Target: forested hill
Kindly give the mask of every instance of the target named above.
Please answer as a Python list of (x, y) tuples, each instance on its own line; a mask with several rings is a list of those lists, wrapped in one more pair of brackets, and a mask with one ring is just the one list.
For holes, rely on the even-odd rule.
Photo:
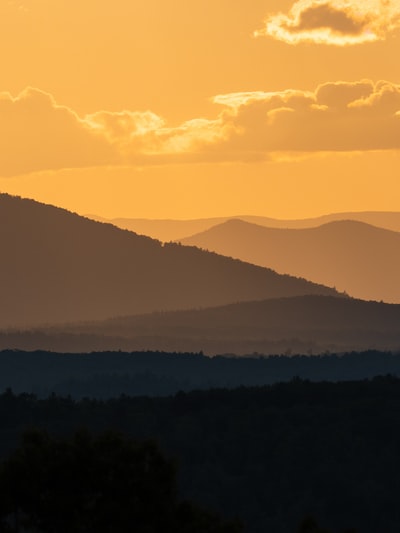
[(2, 254), (0, 265), (0, 327), (13, 326), (23, 327), (38, 324), (95, 319), (160, 310), (178, 309), (218, 305), (236, 301), (305, 294), (335, 294), (334, 290), (292, 277), (281, 276), (272, 271), (195, 249), (172, 244), (163, 246), (160, 242), (76, 215), (65, 210), (33, 201), (2, 194), (0, 198), (0, 246)]
[(15, 396), (9, 391), (0, 396), (0, 454), (5, 454), (16, 446), (21, 430), (35, 426), (45, 428), (57, 435), (69, 434), (79, 428), (86, 427), (96, 432), (111, 428), (138, 439), (156, 439), (167, 456), (174, 459), (178, 465), (180, 495), (229, 517), (236, 515), (244, 522), (246, 533), (297, 533), (300, 520), (310, 513), (331, 533), (355, 532), (362, 533), (398, 533), (400, 529), (398, 502), (400, 471), (400, 381), (390, 376), (372, 380), (343, 383), (309, 383), (298, 379), (270, 387), (181, 393), (169, 398), (131, 398), (127, 396), (105, 402), (86, 399), (80, 402), (53, 396), (44, 401), (28, 395)]
[(380, 375), (392, 374), (400, 376), (400, 354), (372, 351), (339, 355), (310, 356), (230, 357), (207, 357), (201, 354), (181, 353), (140, 352), (133, 353), (107, 352), (84, 354), (59, 354), (40, 351), (34, 352), (2, 351), (0, 355), (0, 392), (9, 388), (20, 393), (36, 393), (42, 397), (54, 393), (80, 398), (86, 397), (107, 399), (125, 394), (136, 396), (144, 395), (165, 396), (182, 391), (225, 387), (230, 389), (241, 386), (258, 386), (291, 380), (295, 377), (317, 381), (342, 381), (371, 378)]
[(327, 296), (309, 295), (305, 296), (236, 303), (212, 308), (167, 312), (121, 317), (103, 321), (25, 331), (0, 332), (0, 349), (15, 348), (25, 350), (41, 349), (55, 351), (70, 351), (75, 352), (117, 350), (130, 351), (151, 350), (190, 352), (202, 351), (208, 355), (226, 354), (247, 355), (256, 352), (263, 354), (289, 354), (294, 353), (315, 354), (327, 352), (361, 351), (370, 349), (389, 350), (400, 350), (400, 305)]

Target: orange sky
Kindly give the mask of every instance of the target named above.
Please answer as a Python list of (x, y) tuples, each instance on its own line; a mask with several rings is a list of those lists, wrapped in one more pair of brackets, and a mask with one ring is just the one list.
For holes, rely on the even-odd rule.
[(286, 218), (308, 217), (336, 211), (399, 210), (400, 91), (398, 65), (400, 50), (400, 4), (389, 0), (252, 0), (251, 5), (243, 0), (149, 0), (145, 2), (94, 0), (5, 0), (0, 3), (0, 46), (3, 51), (0, 83), (0, 190), (31, 197), (77, 211), (112, 217), (188, 218), (236, 214), (254, 214)]

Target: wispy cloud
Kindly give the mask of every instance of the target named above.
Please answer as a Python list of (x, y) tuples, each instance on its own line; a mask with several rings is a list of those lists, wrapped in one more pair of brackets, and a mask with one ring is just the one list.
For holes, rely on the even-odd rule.
[(400, 4), (398, 0), (299, 0), (293, 4), (288, 14), (280, 13), (271, 15), (265, 20), (263, 28), (255, 32), (255, 36), (268, 36), (292, 44), (307, 42), (331, 45), (342, 46), (366, 43), (385, 39), (388, 34), (400, 27)]
[(220, 118), (213, 120), (195, 118), (176, 127), (169, 127), (163, 118), (150, 111), (133, 111), (125, 110), (117, 112), (101, 111), (81, 117), (73, 110), (56, 102), (52, 95), (35, 88), (29, 87), (15, 97), (6, 92), (0, 93), (0, 176), (10, 176), (38, 171), (66, 168), (78, 168), (110, 165), (121, 165), (140, 164), (179, 158), (183, 160), (194, 157), (212, 143), (218, 142), (227, 137), (229, 125), (224, 124)]
[(26, 6), (24, 2), (15, 0), (8, 0), (7, 5), (9, 7), (20, 12), (27, 13), (29, 12), (29, 8)]
[(35, 88), (28, 87), (15, 98), (8, 93), (0, 93), (0, 174), (6, 176), (20, 174), (35, 171), (71, 167), (85, 167), (97, 164), (111, 164), (117, 160), (117, 154), (113, 146), (94, 128), (86, 121), (80, 118), (73, 110), (57, 104), (51, 95)]
[(81, 117), (71, 109), (58, 104), (51, 95), (34, 88), (28, 88), (16, 97), (0, 92), (0, 176), (11, 176), (38, 171), (103, 166), (134, 165), (221, 161), (255, 161), (273, 157), (286, 157), (291, 154), (308, 154), (337, 151), (400, 150), (400, 86), (388, 81), (373, 82), (368, 79), (355, 82), (335, 82), (322, 84), (313, 91), (287, 90), (275, 92), (259, 91), (216, 95), (213, 102), (223, 107), (214, 119), (195, 118), (175, 127), (169, 126), (164, 119), (150, 111), (100, 111)]

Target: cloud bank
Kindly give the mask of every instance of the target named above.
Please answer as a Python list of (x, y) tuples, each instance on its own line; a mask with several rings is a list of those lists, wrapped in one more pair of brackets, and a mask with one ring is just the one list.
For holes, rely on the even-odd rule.
[(51, 95), (34, 88), (28, 88), (15, 98), (8, 93), (0, 93), (0, 176), (11, 176), (38, 171), (103, 166), (115, 166), (222, 161), (254, 161), (266, 159), (279, 154), (379, 150), (400, 150), (400, 86), (388, 81), (373, 82), (368, 79), (355, 82), (335, 82), (322, 84), (313, 91), (288, 90), (275, 92), (256, 91), (216, 95), (212, 101), (222, 107), (215, 119), (194, 118), (176, 127), (169, 127), (165, 120), (150, 111), (101, 111), (82, 117), (67, 107), (58, 104)]
[(215, 101), (229, 107), (225, 121), (231, 120), (236, 132), (225, 145), (229, 145), (231, 150), (250, 153), (293, 152), (354, 151), (400, 149), (400, 86), (384, 81), (374, 84), (370, 79), (358, 82), (339, 82), (322, 84), (313, 92), (291, 90), (271, 93), (239, 93), (217, 96)]
[(288, 14), (278, 13), (267, 18), (262, 29), (255, 32), (255, 36), (268, 36), (290, 44), (297, 44), (303, 42), (342, 46), (366, 43), (385, 39), (388, 33), (392, 32), (400, 27), (400, 3), (396, 0), (299, 0), (293, 4)]

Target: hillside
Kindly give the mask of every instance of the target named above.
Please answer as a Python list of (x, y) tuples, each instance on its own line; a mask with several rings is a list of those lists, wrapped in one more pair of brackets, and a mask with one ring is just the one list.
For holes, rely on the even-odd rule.
[(175, 353), (143, 351), (139, 352), (107, 351), (87, 353), (59, 353), (38, 350), (34, 352), (11, 350), (0, 351), (0, 393), (10, 387), (16, 393), (32, 393), (45, 397), (53, 393), (74, 398), (116, 398), (122, 395), (137, 396), (166, 396), (184, 391), (257, 386), (283, 382), (298, 378), (316, 381), (345, 381), (357, 379), (369, 379), (381, 375), (400, 376), (400, 353), (373, 351), (339, 354), (328, 354), (312, 357), (305, 355), (294, 355), (290, 357), (283, 355), (236, 357), (222, 356), (210, 357), (196, 353)]
[(242, 215), (244, 216), (219, 217), (187, 220), (159, 219), (127, 218), (118, 218), (108, 219), (94, 215), (87, 215), (88, 217), (98, 221), (110, 223), (122, 228), (166, 242), (180, 240), (211, 228), (232, 219), (237, 219), (271, 228), (279, 228), (298, 229), (316, 227), (330, 222), (344, 220), (353, 220), (362, 222), (389, 230), (400, 232), (400, 212), (350, 212), (346, 213), (335, 213), (313, 218), (301, 219), (276, 219), (268, 217)]
[(182, 240), (182, 244), (195, 246), (262, 266), (267, 266), (279, 272), (307, 278), (315, 282), (335, 287), (340, 291), (346, 291), (353, 297), (372, 300), (400, 303), (400, 286), (398, 282), (400, 269), (400, 233), (391, 231), (354, 221), (343, 221), (331, 222), (315, 228), (299, 229), (286, 229), (268, 228), (238, 220), (231, 220), (204, 232)]
[[(400, 380), (388, 375), (368, 381), (352, 381), (348, 383), (312, 383), (298, 379), (266, 387), (239, 388), (234, 390), (215, 389), (188, 393), (181, 392), (169, 398), (118, 396), (106, 401), (89, 400), (87, 396), (80, 402), (70, 398), (53, 396), (43, 400), (28, 394), (17, 396), (8, 391), (0, 395), (0, 411), (3, 422), (0, 427), (0, 459), (17, 446), (22, 431), (36, 427), (46, 429), (53, 436), (69, 435), (79, 429), (88, 428), (96, 434), (111, 428), (136, 439), (156, 441), (168, 456), (174, 459), (179, 470), (180, 494), (226, 516), (238, 515), (246, 525), (246, 533), (298, 533), (302, 532), (363, 533), (399, 533), (400, 519), (398, 511), (398, 488), (400, 473)], [(311, 513), (322, 524), (331, 525), (332, 529), (299, 529), (300, 519)], [(360, 354), (359, 359), (366, 358), (366, 366), (372, 361), (368, 354)], [(205, 524), (202, 532), (216, 532)], [(130, 529), (110, 527), (110, 531), (126, 531)], [(29, 478), (22, 484), (25, 489), (31, 487)], [(291, 365), (287, 358), (282, 358), (283, 366)], [(7, 501), (7, 486), (2, 500)], [(161, 527), (146, 531), (164, 531)], [(104, 454), (105, 460), (109, 456), (107, 447)], [(194, 532), (189, 528), (179, 531)]]
[(184, 352), (203, 352), (209, 355), (222, 354), (246, 355), (255, 353), (268, 354), (291, 354), (295, 353), (312, 354), (374, 349), (387, 350), (400, 350), (400, 305), (388, 304), (343, 298), (318, 296), (301, 296), (239, 303), (214, 308), (160, 313), (118, 318), (105, 321), (35, 330), (25, 332), (13, 331), (0, 333), (0, 349), (14, 348), (28, 350), (39, 349), (74, 352), (112, 350), (154, 350)]
[(333, 290), (298, 279), (278, 275), (273, 271), (173, 243), (164, 246), (160, 242), (119, 229), (112, 225), (95, 222), (62, 209), (7, 195), (0, 195), (0, 248), (2, 252), (0, 267), (0, 327), (29, 327), (45, 323), (104, 319), (108, 317), (166, 310), (212, 306), (236, 301), (305, 294), (334, 294)]

